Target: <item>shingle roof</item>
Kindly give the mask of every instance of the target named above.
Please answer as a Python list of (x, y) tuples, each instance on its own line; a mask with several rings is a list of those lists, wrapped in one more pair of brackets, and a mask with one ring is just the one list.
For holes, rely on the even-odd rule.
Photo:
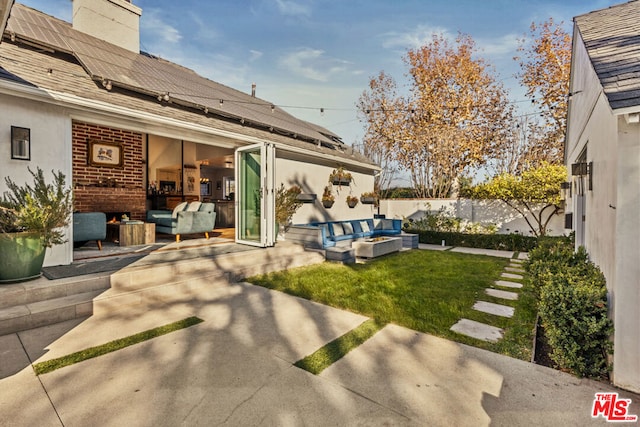
[[(52, 52), (40, 52), (8, 43), (0, 44), (0, 53), (6, 49), (12, 53), (0, 56), (0, 77), (86, 98), (99, 100), (207, 126), (212, 126), (240, 133), (269, 139), (321, 153), (325, 152), (367, 163), (371, 162), (357, 154), (353, 154), (337, 135), (320, 126), (298, 119), (268, 102), (202, 77), (190, 69), (151, 55), (134, 53), (73, 29), (70, 24), (20, 4), (15, 4), (4, 35), (26, 44), (34, 43)], [(168, 93), (171, 103), (160, 102), (155, 98)], [(110, 92), (102, 87), (102, 81), (110, 81), (113, 88)], [(47, 78), (47, 69), (53, 69), (56, 79)]]
[(640, 105), (640, 1), (633, 0), (629, 2), (575, 17), (574, 21), (581, 35), (596, 73), (603, 87), (612, 109), (616, 109)]

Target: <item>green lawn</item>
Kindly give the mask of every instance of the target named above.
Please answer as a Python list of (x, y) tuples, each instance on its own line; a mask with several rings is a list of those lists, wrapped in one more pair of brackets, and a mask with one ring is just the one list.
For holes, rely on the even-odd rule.
[[(251, 283), (368, 316), (380, 323), (391, 323), (505, 354), (525, 360), (530, 360), (535, 318), (535, 304), (526, 287), (522, 290), (519, 301), (496, 300), (484, 294), (485, 288), (493, 287), (508, 263), (507, 259), (449, 252), (414, 250), (383, 257), (364, 264), (343, 265), (336, 263), (326, 263), (258, 276), (247, 279)], [(461, 318), (465, 318), (491, 324), (505, 329), (505, 338), (498, 343), (492, 344), (466, 337), (453, 332), (448, 329)], [(478, 299), (517, 307), (516, 314), (511, 320), (475, 311), (472, 307)]]

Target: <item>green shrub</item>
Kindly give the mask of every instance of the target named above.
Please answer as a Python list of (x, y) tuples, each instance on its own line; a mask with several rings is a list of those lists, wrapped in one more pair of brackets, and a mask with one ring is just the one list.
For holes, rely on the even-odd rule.
[(586, 251), (582, 247), (575, 253), (574, 248), (573, 237), (557, 237), (555, 238), (543, 237), (538, 239), (537, 246), (529, 251), (529, 256), (524, 265), (529, 277), (532, 287), (538, 296), (542, 285), (552, 276), (570, 266), (584, 265), (589, 260)]
[(427, 231), (409, 228), (406, 231), (410, 233), (418, 234), (420, 243), (433, 244), (440, 245), (444, 239), (446, 245), (451, 246), (457, 246), (510, 251), (528, 252), (535, 248), (537, 243), (537, 238), (518, 234), (473, 234), (450, 232)]
[(612, 350), (612, 344), (609, 338), (613, 331), (613, 325), (607, 314), (607, 291), (604, 276), (595, 264), (587, 261), (573, 265), (566, 265), (555, 273), (544, 275), (544, 283), (540, 290), (539, 312), (546, 339), (552, 350), (550, 357), (561, 369), (566, 369), (581, 377), (603, 378), (607, 376), (609, 371), (608, 356)]

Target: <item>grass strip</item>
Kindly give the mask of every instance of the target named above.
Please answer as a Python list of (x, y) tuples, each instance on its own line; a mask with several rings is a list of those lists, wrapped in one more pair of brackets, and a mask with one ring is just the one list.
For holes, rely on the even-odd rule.
[(123, 338), (112, 341), (95, 347), (91, 347), (65, 356), (35, 364), (33, 368), (37, 375), (48, 373), (66, 366), (113, 352), (138, 343), (201, 323), (203, 320), (197, 317), (191, 317), (169, 324), (148, 330)]
[(343, 357), (350, 351), (361, 345), (371, 337), (385, 325), (372, 319), (364, 322), (354, 329), (327, 344), (308, 356), (296, 362), (294, 365), (316, 375), (320, 374), (322, 371)]

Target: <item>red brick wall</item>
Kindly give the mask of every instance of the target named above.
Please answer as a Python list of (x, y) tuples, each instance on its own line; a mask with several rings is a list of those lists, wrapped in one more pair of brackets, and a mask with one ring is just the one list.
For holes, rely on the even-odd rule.
[[(144, 220), (146, 207), (146, 192), (144, 180), (144, 170), (147, 166), (143, 161), (143, 137), (142, 133), (73, 121), (72, 126), (74, 204), (74, 211), (85, 212), (97, 211), (102, 212), (131, 212), (131, 219)], [(118, 143), (123, 147), (124, 163), (122, 168), (90, 165), (88, 159), (88, 142), (95, 139), (100, 141)], [(101, 180), (115, 180), (116, 187), (102, 187), (98, 185)]]

